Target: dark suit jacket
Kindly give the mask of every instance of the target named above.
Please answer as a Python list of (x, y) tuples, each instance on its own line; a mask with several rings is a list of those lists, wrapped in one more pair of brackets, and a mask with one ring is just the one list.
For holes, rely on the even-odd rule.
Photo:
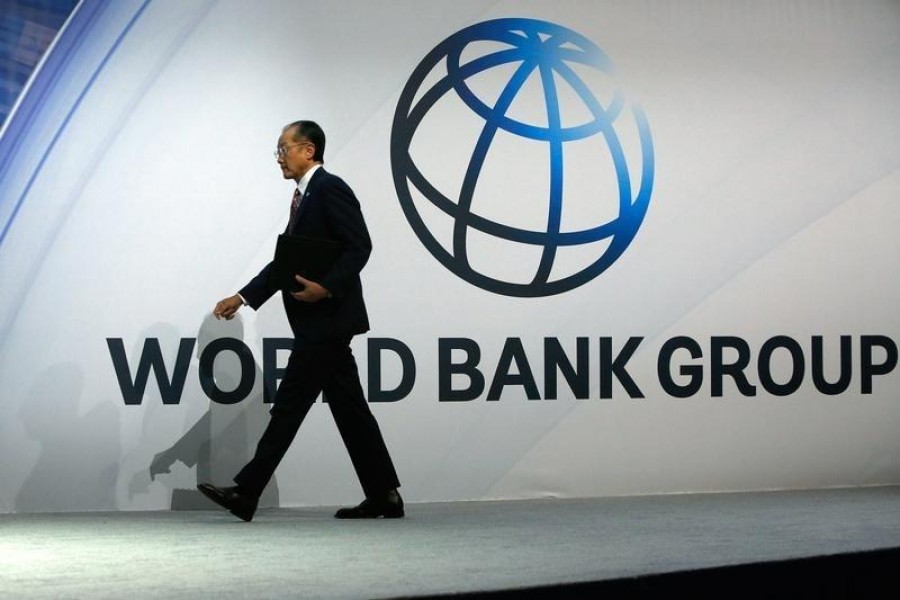
[[(343, 180), (320, 167), (311, 177), (293, 224), (286, 233), (336, 241), (342, 244), (342, 252), (330, 273), (317, 282), (331, 292), (332, 296), (315, 303), (298, 302), (286, 292), (282, 292), (287, 317), (295, 337), (315, 341), (347, 337), (368, 331), (369, 326), (359, 274), (368, 259), (372, 247), (370, 237), (357, 200), (353, 192)], [(252, 308), (257, 309), (277, 291), (269, 285), (269, 273), (273, 267), (271, 262), (239, 292)]]

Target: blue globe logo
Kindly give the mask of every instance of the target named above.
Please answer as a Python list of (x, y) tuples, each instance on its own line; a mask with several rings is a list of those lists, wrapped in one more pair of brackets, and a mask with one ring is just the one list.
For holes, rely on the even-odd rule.
[(401, 95), (394, 116), (391, 138), (392, 174), (402, 208), (417, 237), (440, 263), (467, 282), (494, 293), (519, 297), (540, 297), (562, 293), (583, 285), (608, 269), (632, 242), (648, 209), (654, 178), (654, 152), (649, 127), (642, 109), (628, 102), (614, 79), (611, 61), (596, 44), (571, 29), (546, 21), (518, 18), (485, 21), (458, 31), (436, 46), (414, 70)]

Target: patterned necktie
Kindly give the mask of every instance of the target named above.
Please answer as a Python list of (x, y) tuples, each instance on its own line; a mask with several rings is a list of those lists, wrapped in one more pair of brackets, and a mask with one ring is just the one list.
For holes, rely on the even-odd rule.
[(293, 227), (294, 222), (302, 197), (299, 189), (295, 189), (292, 199), (288, 228), (289, 232)]

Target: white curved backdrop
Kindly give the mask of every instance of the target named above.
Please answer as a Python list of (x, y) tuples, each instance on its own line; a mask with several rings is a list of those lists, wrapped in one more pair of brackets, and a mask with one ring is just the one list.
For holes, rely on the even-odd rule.
[[(192, 488), (199, 478), (225, 483), (247, 457), (265, 423), (264, 380), (285, 363), (288, 331), (278, 299), (228, 325), (208, 318), (215, 301), (234, 292), (268, 260), (287, 217), (292, 185), (282, 180), (271, 154), (282, 125), (303, 117), (318, 120), (328, 135), (326, 166), (346, 179), (359, 196), (376, 247), (362, 277), (374, 329), (353, 346), (409, 501), (876, 485), (900, 482), (900, 383), (898, 379), (900, 216), (900, 7), (894, 2), (691, 3), (462, 1), (429, 3), (383, 2), (84, 0), (57, 38), (0, 136), (0, 511), (188, 508), (199, 504)], [(493, 137), (471, 199), (472, 215), (519, 230), (575, 232), (608, 224), (642, 200), (650, 203), (632, 241), (600, 274), (568, 291), (537, 297), (510, 296), (460, 277), (431, 254), (407, 219), (395, 181), (395, 111), (414, 70), (435, 46), (468, 26), (502, 17), (541, 20), (578, 33), (604, 53), (609, 69), (572, 67), (615, 123), (590, 139), (561, 143), (557, 149), (501, 129)], [(335, 504), (358, 500), (360, 491), (327, 410), (315, 406), (265, 499), (283, 505)], [(424, 177), (457, 209), (485, 121), (454, 93), (435, 103), (409, 146)], [(511, 119), (547, 129), (597, 117), (565, 76), (536, 70), (505, 112)], [(530, 284), (544, 249), (490, 236), (477, 228), (465, 230), (469, 267), (493, 279)], [(622, 238), (559, 247), (543, 281), (562, 278), (594, 262)], [(412, 186), (422, 225), (449, 256), (460, 256), (453, 219)], [(471, 77), (471, 89), (486, 105), (497, 106), (521, 59)], [(462, 49), (463, 63), (499, 49), (481, 41)], [(448, 72), (440, 62), (416, 99)], [(622, 169), (613, 164), (612, 137), (622, 141)], [(556, 85), (558, 113), (548, 109), (546, 89)], [(563, 208), (558, 224), (547, 207), (555, 197)]]

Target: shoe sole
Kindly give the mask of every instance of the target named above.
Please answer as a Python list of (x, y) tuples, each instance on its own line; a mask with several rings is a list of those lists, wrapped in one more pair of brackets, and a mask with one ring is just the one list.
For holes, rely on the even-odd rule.
[(401, 511), (398, 513), (383, 513), (375, 515), (359, 515), (359, 516), (351, 514), (347, 515), (340, 515), (336, 513), (333, 517), (337, 519), (348, 520), (377, 519), (379, 518), (390, 519), (405, 518), (405, 513)]

